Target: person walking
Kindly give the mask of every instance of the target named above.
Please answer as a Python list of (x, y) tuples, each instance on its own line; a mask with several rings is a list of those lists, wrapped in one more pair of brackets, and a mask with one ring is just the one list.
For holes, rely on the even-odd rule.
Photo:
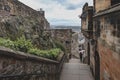
[(79, 53), (80, 60), (82, 63), (85, 57), (85, 50), (80, 50)]
[(73, 58), (72, 57), (72, 54), (69, 54), (69, 59)]
[(81, 50), (79, 54), (80, 57), (81, 63), (82, 61), (83, 54)]

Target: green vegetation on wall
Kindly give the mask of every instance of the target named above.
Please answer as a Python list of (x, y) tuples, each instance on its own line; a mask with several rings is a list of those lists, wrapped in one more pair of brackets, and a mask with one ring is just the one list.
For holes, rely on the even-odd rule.
[(24, 52), (28, 52), (30, 48), (31, 49), (33, 46), (33, 45), (31, 41), (30, 40), (26, 40), (24, 36), (23, 36), (19, 38), (15, 41), (14, 42), (14, 43), (16, 50)]
[(55, 40), (54, 40), (56, 48), (60, 48), (61, 50), (65, 52), (65, 48), (62, 43)]
[(32, 48), (34, 49), (30, 49), (29, 52), (31, 54), (37, 55), (43, 57), (51, 59), (56, 60), (56, 59), (58, 56), (61, 50), (57, 48), (56, 49), (44, 50), (40, 50), (36, 48)]
[(10, 48), (14, 50), (21, 51), (27, 53), (33, 54), (38, 56), (47, 58), (51, 59), (56, 60), (56, 59), (60, 53), (62, 51), (58, 48), (56, 48), (48, 50), (41, 50), (35, 47), (30, 40), (26, 40), (24, 36), (23, 36), (19, 38), (15, 41), (12, 41), (9, 39), (0, 38), (0, 46), (2, 46)]
[(0, 38), (0, 46), (9, 47), (7, 48), (15, 49), (15, 47), (14, 42), (9, 39), (6, 39)]

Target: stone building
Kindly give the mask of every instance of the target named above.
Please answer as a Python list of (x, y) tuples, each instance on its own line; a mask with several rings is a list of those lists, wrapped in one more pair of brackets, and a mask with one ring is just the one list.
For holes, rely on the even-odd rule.
[[(89, 51), (90, 40), (92, 37), (93, 23), (93, 17), (92, 19), (93, 13), (93, 7), (88, 5), (88, 3), (85, 3), (85, 5), (83, 7), (82, 13), (80, 17), (81, 19), (81, 31), (85, 37), (85, 41), (84, 45), (85, 53), (86, 57), (84, 57), (88, 59), (87, 62), (84, 62), (90, 64), (90, 49)], [(84, 58), (84, 60), (85, 60), (85, 59)]]
[(79, 44), (78, 40), (79, 36), (77, 35), (80, 34), (76, 32), (72, 34), (72, 41), (71, 46), (72, 44), (71, 49), (71, 53), (73, 57), (78, 58), (79, 58)]
[[(95, 80), (119, 80), (120, 78), (119, 73), (120, 75), (120, 67), (119, 69), (120, 63), (120, 34), (119, 36), (120, 30), (120, 23), (119, 25), (120, 17), (120, 0), (94, 0), (94, 5), (93, 14), (94, 12), (93, 19), (93, 27), (92, 32), (91, 30), (92, 35), (86, 34), (90, 36), (91, 36), (89, 40), (88, 49), (88, 54), (90, 51), (90, 55), (87, 56), (90, 56), (90, 66), (92, 71), (95, 78)], [(82, 33), (89, 33), (89, 31), (86, 31)], [(88, 60), (89, 62), (89, 57)]]
[[(120, 75), (120, 68), (119, 70), (120, 62), (120, 34), (119, 36), (120, 30), (120, 23), (119, 25), (120, 17), (120, 0), (110, 0), (104, 1), (94, 0), (94, 21), (93, 19), (94, 25), (93, 30), (95, 34), (94, 33), (94, 37), (93, 39), (97, 41), (96, 44), (97, 45), (96, 50), (95, 57), (96, 55), (96, 73), (100, 74), (100, 79), (103, 80), (119, 80), (120, 78), (119, 73)], [(97, 72), (97, 67), (98, 69), (100, 65), (100, 73)]]
[[(71, 48), (72, 34), (72, 29), (51, 29), (50, 32), (51, 30), (51, 35), (55, 43), (59, 44), (59, 43), (63, 45), (66, 51), (68, 58), (70, 53), (71, 55)], [(59, 46), (59, 45), (58, 44), (58, 46)]]

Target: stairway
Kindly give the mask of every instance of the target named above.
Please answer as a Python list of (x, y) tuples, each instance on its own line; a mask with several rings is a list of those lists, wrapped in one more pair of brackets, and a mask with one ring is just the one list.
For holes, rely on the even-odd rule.
[(91, 73), (89, 66), (86, 64), (81, 63), (79, 59), (72, 59), (68, 62), (70, 63), (65, 63), (63, 67), (63, 69), (61, 75), (60, 80), (94, 80)]

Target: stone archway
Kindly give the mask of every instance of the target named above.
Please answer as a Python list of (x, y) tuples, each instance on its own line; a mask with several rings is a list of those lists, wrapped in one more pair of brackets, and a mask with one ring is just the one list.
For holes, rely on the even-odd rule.
[(94, 55), (95, 63), (95, 80), (100, 80), (100, 59), (98, 51), (95, 51), (95, 57)]

